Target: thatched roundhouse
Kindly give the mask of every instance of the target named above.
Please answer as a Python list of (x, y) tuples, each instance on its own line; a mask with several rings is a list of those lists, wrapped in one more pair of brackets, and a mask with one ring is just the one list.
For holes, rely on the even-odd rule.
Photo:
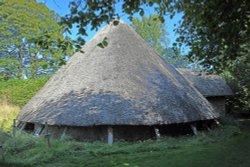
[[(119, 26), (115, 26), (111, 23), (105, 27), (91, 40), (81, 49), (85, 52), (79, 52), (72, 56), (69, 61), (56, 72), (45, 85), (28, 103), (22, 110), (18, 116), (18, 119), (25, 130), (35, 130), (37, 134), (41, 133), (46, 121), (48, 125), (48, 131), (55, 136), (59, 136), (65, 133), (75, 138), (83, 140), (104, 140), (107, 135), (107, 131), (113, 134), (115, 140), (123, 139), (129, 140), (149, 138), (155, 135), (154, 127), (158, 127), (159, 133), (169, 133), (168, 127), (173, 127), (177, 129), (182, 125), (197, 122), (208, 122), (220, 116), (202, 95), (172, 66), (164, 62), (156, 53), (153, 49), (149, 47), (141, 37), (126, 23), (120, 22)], [(108, 47), (102, 48), (97, 46), (106, 36), (108, 40)]]
[(201, 72), (197, 70), (187, 69), (183, 68), (179, 68), (178, 71), (206, 98), (212, 105), (215, 109), (215, 110), (221, 114), (225, 114), (225, 105), (226, 97), (234, 95), (233, 94), (233, 93), (230, 87), (229, 87), (224, 79), (218, 75), (214, 74), (208, 74), (205, 72)]

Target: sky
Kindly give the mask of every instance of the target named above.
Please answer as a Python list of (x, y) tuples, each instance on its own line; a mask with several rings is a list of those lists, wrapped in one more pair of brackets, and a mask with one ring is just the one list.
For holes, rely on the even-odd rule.
[[(70, 13), (70, 11), (68, 5), (70, 1), (71, 0), (37, 0), (37, 2), (42, 2), (50, 9), (54, 11), (61, 16), (65, 16), (65, 15)], [(175, 42), (175, 40), (178, 36), (178, 34), (175, 34), (174, 30), (175, 26), (173, 25), (178, 24), (178, 21), (181, 21), (182, 15), (183, 14), (176, 14), (176, 16), (172, 19), (169, 18), (171, 17), (165, 16), (166, 29), (169, 34), (170, 46)], [(128, 19), (128, 15), (123, 14), (121, 8), (121, 3), (116, 5), (116, 10), (119, 14), (122, 20), (128, 23), (128, 24), (132, 24), (131, 23)], [(155, 14), (153, 9), (152, 7), (149, 7), (145, 8), (145, 16), (149, 16), (151, 14)], [(95, 35), (96, 31), (90, 31), (90, 29), (87, 30), (88, 35), (89, 36), (84, 39), (87, 41), (88, 41)], [(78, 37), (77, 33), (78, 31), (76, 27), (73, 27), (72, 32), (71, 38), (75, 39)], [(141, 16), (137, 14), (135, 17), (141, 18)], [(106, 25), (101, 25), (104, 26)]]

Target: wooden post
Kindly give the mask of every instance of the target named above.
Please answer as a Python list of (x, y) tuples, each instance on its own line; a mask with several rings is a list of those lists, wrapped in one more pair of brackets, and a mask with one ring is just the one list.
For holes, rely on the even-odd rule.
[(50, 148), (51, 146), (50, 139), (50, 135), (48, 129), (48, 125), (46, 121), (45, 124), (45, 138), (47, 138), (48, 147)]
[(16, 135), (16, 119), (13, 119), (13, 130), (12, 128), (13, 132), (13, 137), (17, 136)]
[(60, 138), (60, 140), (64, 140), (66, 135), (67, 129), (69, 128), (65, 127), (63, 132)]
[(161, 134), (160, 136), (160, 132), (158, 128), (154, 128), (155, 133), (156, 137), (156, 140), (160, 140)]
[(205, 122), (203, 125), (210, 133), (211, 130), (207, 124)]
[(195, 125), (192, 124), (191, 127), (192, 130), (194, 135), (198, 135), (198, 131)]
[(113, 144), (113, 128), (112, 127), (108, 127), (108, 144), (111, 145)]
[(214, 119), (211, 125), (211, 127), (212, 129), (218, 126), (220, 126), (220, 122), (216, 119)]
[(22, 122), (20, 125), (19, 129), (21, 130), (25, 130), (24, 129), (26, 125), (26, 123)]
[(39, 124), (35, 124), (34, 135), (35, 136), (40, 136), (40, 135), (42, 132), (44, 128), (44, 126)]
[(16, 119), (13, 119), (13, 125), (12, 129), (13, 133), (14, 147), (16, 147)]
[(213, 120), (215, 121), (216, 125), (220, 125), (220, 123), (217, 119)]

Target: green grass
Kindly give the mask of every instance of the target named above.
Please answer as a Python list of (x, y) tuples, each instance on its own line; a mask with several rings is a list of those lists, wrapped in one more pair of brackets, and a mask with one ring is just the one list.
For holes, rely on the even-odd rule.
[(13, 119), (15, 119), (20, 110), (21, 109), (17, 106), (12, 105), (5, 103), (0, 103), (0, 129), (1, 129), (6, 132), (10, 132), (12, 128)]
[(139, 167), (185, 167), (208, 167), (212, 166), (217, 167), (233, 167), (238, 166), (242, 167), (250, 165), (250, 161), (249, 157), (250, 153), (250, 135), (248, 132), (242, 131), (236, 126), (229, 125), (215, 129), (211, 132), (206, 133), (202, 133), (197, 136), (168, 137), (164, 138), (159, 141), (149, 140), (141, 142), (136, 142), (132, 143), (128, 142), (118, 142), (110, 146), (101, 142), (88, 143), (69, 140), (64, 140), (62, 141), (54, 139), (52, 141), (52, 148), (48, 148), (45, 138), (38, 138), (26, 134), (18, 133), (18, 136), (16, 140), (17, 146), (15, 149), (13, 146), (13, 139), (10, 137), (6, 137), (0, 141), (4, 143), (5, 161), (2, 161), (2, 166), (40, 166), (53, 167), (88, 166), (92, 167), (107, 166), (107, 167), (112, 166), (118, 167), (122, 166)]
[[(0, 166), (34, 166), (59, 167), (82, 166), (97, 167), (101, 166), (126, 167), (166, 167), (208, 167), (212, 166), (217, 167), (246, 167), (250, 166), (250, 133), (246, 131), (241, 130), (239, 125), (234, 119), (230, 118), (220, 120), (225, 125), (210, 132), (201, 133), (197, 136), (192, 136), (170, 137), (163, 138), (159, 141), (152, 140), (130, 143), (132, 142), (117, 142), (110, 146), (101, 142), (96, 142), (92, 143), (75, 141), (66, 136), (63, 140), (51, 139), (52, 148), (48, 148), (46, 141), (43, 137), (35, 137), (18, 131), (15, 141), (10, 135), (12, 120), (19, 111), (19, 107), (4, 103), (0, 105), (0, 125), (4, 132), (0, 130), (0, 145), (3, 145), (4, 152), (0, 150)], [(5, 160), (2, 160), (2, 153), (4, 153)], [(16, 142), (16, 147), (13, 146)]]

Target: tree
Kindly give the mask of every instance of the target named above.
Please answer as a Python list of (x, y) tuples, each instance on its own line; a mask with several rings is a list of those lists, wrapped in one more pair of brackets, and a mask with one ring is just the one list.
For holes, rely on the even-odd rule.
[(250, 111), (250, 61), (250, 42), (249, 42), (244, 46), (244, 50), (239, 54), (242, 54), (241, 58), (237, 64), (231, 69), (229, 70), (224, 70), (222, 74), (227, 80), (227, 81), (233, 90), (235, 94), (235, 95), (228, 100), (228, 103), (232, 112), (239, 112)]
[(231, 98), (229, 102), (232, 110), (239, 111), (250, 110), (250, 87), (249, 83), (250, 59), (249, 41), (250, 33), (250, 2), (246, 0), (214, 1), (192, 1), (188, 0), (176, 3), (176, 8), (180, 11), (184, 12), (183, 20), (177, 30), (180, 35), (178, 42), (188, 45), (191, 49), (188, 55), (190, 59), (201, 61), (201, 64), (208, 69), (214, 70), (222, 74), (226, 74), (228, 81), (235, 92), (235, 97)]
[[(139, 13), (142, 17), (144, 14), (144, 7), (150, 6), (154, 6), (154, 9), (157, 11), (160, 22), (164, 22), (164, 16), (168, 10), (173, 10), (171, 1), (160, 0), (156, 1), (140, 0), (142, 1), (128, 0), (116, 0), (118, 1), (110, 0), (104, 1), (82, 0), (72, 0), (69, 5), (70, 9), (70, 13), (66, 15), (66, 16), (62, 18), (62, 23), (66, 25), (67, 29), (66, 29), (69, 33), (74, 24), (78, 29), (78, 34), (81, 34), (83, 36), (88, 36), (86, 29), (87, 26), (90, 25), (91, 30), (98, 29), (102, 23), (109, 23), (115, 19), (119, 19), (120, 17), (119, 13), (116, 10), (116, 5), (121, 3), (122, 12), (128, 15), (129, 19), (132, 21), (134, 14)], [(79, 42), (84, 43), (85, 42), (83, 38)]]
[(132, 26), (143, 39), (161, 56), (162, 56), (164, 60), (173, 65), (176, 67), (187, 67), (188, 63), (188, 62), (184, 57), (180, 55), (175, 53), (173, 49), (169, 47), (169, 43), (168, 32), (167, 34), (165, 23), (163, 23), (159, 20), (159, 16), (157, 15), (151, 15), (147, 18), (148, 17), (143, 16), (141, 20), (138, 18), (134, 18), (132, 21)]
[[(250, 4), (248, 0), (236, 0), (214, 1), (196, 0), (198, 1), (186, 0), (182, 1), (178, 0), (143, 0), (139, 1), (131, 0), (109, 0), (105, 1), (81, 0), (75, 0), (70, 3), (71, 13), (65, 16), (63, 21), (70, 29), (74, 23), (79, 29), (79, 34), (86, 35), (86, 27), (89, 23), (92, 29), (97, 29), (102, 23), (111, 21), (120, 17), (118, 12), (115, 10), (117, 5), (121, 5), (121, 7), (123, 14), (127, 14), (129, 19), (133, 19), (134, 14), (138, 13), (143, 16), (147, 7), (151, 7), (159, 17), (160, 22), (164, 22), (164, 16), (169, 14), (172, 18), (176, 12), (183, 12), (183, 16), (182, 21), (176, 29), (176, 32), (180, 34), (180, 36), (177, 41), (177, 46), (181, 45), (185, 45), (189, 47), (190, 51), (188, 54), (189, 59), (195, 62), (199, 62), (205, 69), (221, 73), (226, 71), (232, 75), (234, 79), (241, 88), (247, 86), (248, 88), (240, 92), (245, 92), (239, 98), (249, 104), (249, 88), (246, 83), (244, 78), (249, 78), (249, 76), (245, 76), (245, 71), (250, 71), (249, 66), (244, 66), (245, 70), (242, 70), (242, 64), (249, 64), (249, 56), (246, 52), (249, 46), (250, 28)], [(242, 74), (243, 78), (240, 77)], [(243, 82), (245, 86), (242, 85)]]
[(69, 45), (65, 46), (67, 48), (58, 47), (59, 43), (61, 45), (64, 43), (65, 39), (63, 35), (63, 28), (58, 23), (58, 16), (44, 5), (33, 0), (1, 0), (0, 5), (0, 73), (2, 77), (7, 78), (15, 77), (19, 78), (26, 77), (35, 77), (40, 74), (50, 71), (57, 67), (63, 60), (66, 54), (69, 49)]
[(151, 47), (155, 49), (155, 50), (159, 55), (163, 56), (167, 53), (165, 53), (165, 49), (168, 48), (169, 42), (168, 34), (166, 31), (166, 29), (165, 24), (160, 22), (157, 15), (150, 15), (148, 18), (144, 16), (143, 16), (141, 21), (139, 18), (134, 18), (132, 21), (132, 26), (137, 32)]
[(194, 1), (189, 0), (185, 1), (180, 1), (176, 3), (176, 7), (179, 11), (184, 13), (183, 20), (179, 27), (175, 30), (180, 34), (178, 41), (187, 45), (191, 48), (191, 49), (188, 55), (191, 59), (199, 60), (203, 62), (201, 63), (208, 68), (213, 67), (216, 71), (220, 71), (227, 68), (232, 68), (244, 55), (240, 54), (242, 50), (245, 45), (249, 40), (250, 32), (250, 5), (249, 1), (245, 0), (214, 1)]
[(121, 5), (122, 12), (128, 15), (129, 19), (133, 19), (134, 14), (138, 13), (143, 16), (147, 7), (153, 8), (156, 14), (158, 14), (160, 22), (164, 22), (164, 16), (169, 14), (172, 18), (176, 12), (184, 12), (183, 21), (176, 31), (181, 35), (178, 41), (190, 47), (189, 58), (200, 62), (208, 68), (213, 68), (217, 71), (224, 68), (233, 67), (233, 63), (237, 62), (241, 48), (247, 41), (250, 35), (249, 32), (250, 22), (249, 18), (250, 4), (247, 0), (208, 1), (201, 0), (199, 1), (184, 0), (186, 1), (172, 0), (167, 1), (163, 0), (143, 0), (139, 1), (129, 0), (119, 0), (115, 1), (111, 0), (106, 1), (80, 0), (75, 0), (70, 3), (71, 12), (63, 18), (62, 22), (66, 24), (68, 28), (71, 28), (74, 23), (79, 29), (79, 34), (86, 35), (86, 27), (89, 23), (92, 29), (96, 29), (101, 26), (102, 23), (111, 21), (120, 17), (119, 13), (116, 10), (116, 5)]

